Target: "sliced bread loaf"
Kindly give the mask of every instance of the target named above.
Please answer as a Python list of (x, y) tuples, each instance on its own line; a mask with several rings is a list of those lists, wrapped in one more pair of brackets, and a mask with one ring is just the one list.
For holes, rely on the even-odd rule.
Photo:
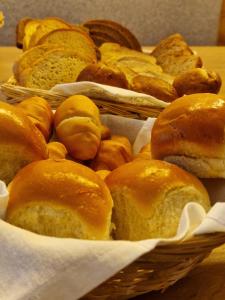
[(91, 63), (97, 62), (96, 52), (96, 48), (94, 43), (89, 36), (85, 32), (80, 29), (76, 28), (78, 29), (72, 28), (74, 29), (59, 29), (52, 31), (45, 35), (39, 40), (38, 45), (47, 44), (55, 45), (55, 44), (63, 46), (66, 49), (74, 50), (78, 52), (83, 56), (87, 58), (90, 62)]
[(76, 79), (81, 70), (86, 67), (89, 63), (88, 59), (73, 51), (65, 50), (60, 50), (56, 49), (48, 52), (44, 57), (38, 60), (33, 64), (31, 68), (25, 69), (20, 75), (20, 81), (21, 85), (31, 88), (48, 89), (52, 88), (55, 85), (61, 83), (67, 83), (76, 81)]

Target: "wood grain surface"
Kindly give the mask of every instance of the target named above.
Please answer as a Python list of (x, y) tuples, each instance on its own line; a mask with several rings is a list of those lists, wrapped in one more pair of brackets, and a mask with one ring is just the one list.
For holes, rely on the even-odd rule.
[[(163, 293), (158, 292), (150, 293), (140, 297), (137, 297), (136, 300), (180, 300), (225, 300), (225, 245), (215, 249), (211, 255), (185, 278), (176, 283), (175, 285), (169, 288)], [(210, 70), (218, 72), (222, 79), (223, 84), (220, 93), (225, 96), (225, 47), (215, 46), (217, 47), (193, 47), (193, 50), (197, 51), (204, 63), (204, 66)], [(14, 47), (0, 47), (0, 82), (6, 81), (12, 74), (12, 69), (13, 63), (22, 52)], [(151, 47), (146, 47), (145, 50), (151, 50)]]

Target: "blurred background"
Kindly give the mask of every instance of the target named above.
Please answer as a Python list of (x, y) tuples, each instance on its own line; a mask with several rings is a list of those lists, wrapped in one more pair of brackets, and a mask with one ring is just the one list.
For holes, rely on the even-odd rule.
[(4, 11), (5, 19), (5, 25), (0, 32), (0, 45), (15, 45), (15, 31), (16, 25), (20, 19), (24, 17), (41, 18), (49, 16), (57, 16), (62, 18), (69, 22), (77, 23), (81, 23), (90, 19), (110, 19), (121, 23), (131, 30), (137, 37), (142, 45), (153, 45), (163, 38), (174, 32), (178, 32), (182, 34), (190, 45), (216, 45), (218, 41), (218, 32), (219, 28), (222, 4), (223, 0), (66, 0), (62, 1), (52, 0), (0, 0), (0, 10)]

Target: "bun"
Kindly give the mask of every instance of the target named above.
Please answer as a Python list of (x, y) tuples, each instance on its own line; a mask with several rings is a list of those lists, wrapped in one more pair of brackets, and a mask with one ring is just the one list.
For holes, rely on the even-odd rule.
[(66, 158), (67, 152), (68, 154), (67, 150), (63, 144), (58, 142), (51, 142), (47, 144), (48, 153), (48, 157), (52, 159), (62, 159)]
[(41, 133), (42, 133), (46, 140), (49, 140), (52, 128), (53, 118), (53, 114), (50, 106), (47, 101), (43, 98), (35, 96), (22, 101), (17, 106), (21, 108)]
[(148, 159), (148, 160), (152, 158), (151, 151), (151, 144), (149, 143), (145, 145), (144, 145), (139, 152), (135, 157), (134, 159)]
[(96, 156), (91, 163), (91, 168), (96, 171), (99, 170), (110, 170), (110, 171), (132, 160), (132, 150), (131, 145), (129, 141), (126, 137), (122, 136), (112, 136), (111, 140), (105, 140), (101, 142), (99, 150)]
[(194, 68), (196, 69), (189, 70), (177, 76), (174, 80), (173, 85), (177, 92), (179, 96), (180, 96), (197, 93), (215, 93), (215, 94), (219, 92), (221, 85), (221, 79), (219, 75), (215, 72), (209, 71), (205, 69), (201, 68)]
[(111, 138), (111, 133), (110, 129), (106, 126), (102, 124), (101, 125), (101, 140), (106, 140)]
[(22, 110), (18, 108), (3, 102), (0, 102), (0, 171), (0, 180), (5, 181), (7, 185), (13, 178), (18, 171), (26, 165), (33, 161), (47, 158), (47, 150), (45, 141), (42, 135), (29, 119), (23, 112)]
[(128, 88), (128, 84), (127, 80), (125, 76), (120, 70), (115, 67), (114, 68), (110, 67), (108, 67), (103, 64), (97, 63), (99, 64), (91, 64), (84, 68), (78, 76), (76, 81), (89, 81), (107, 85), (112, 86), (118, 87), (126, 89)]
[(185, 205), (189, 202), (196, 202), (200, 204), (207, 210), (210, 206), (209, 197), (205, 188), (197, 178), (174, 165), (162, 161), (152, 160), (136, 160), (114, 170), (106, 177), (105, 181), (109, 188), (114, 202), (113, 215), (112, 220), (116, 227), (115, 234), (116, 239), (134, 240), (138, 240), (154, 238), (168, 238), (174, 236), (176, 233), (182, 211)]
[(21, 170), (10, 184), (9, 199), (9, 203), (6, 215), (6, 220), (10, 223), (19, 227), (44, 235), (60, 237), (69, 237), (94, 240), (99, 239), (106, 240), (110, 238), (111, 214), (113, 203), (109, 192), (105, 184), (96, 173), (84, 166), (68, 160), (52, 160), (51, 159), (32, 163)]
[(224, 162), (225, 160), (225, 100), (218, 95), (204, 93), (206, 94), (195, 94), (181, 97), (170, 104), (158, 117), (152, 129), (151, 142), (152, 157), (156, 159), (161, 159), (175, 163), (198, 176), (203, 178), (218, 177), (225, 178)]
[(156, 98), (167, 102), (171, 102), (177, 98), (178, 98), (177, 92), (176, 91), (174, 87), (169, 83), (161, 79), (148, 76), (138, 75), (133, 78), (131, 86), (131, 89), (137, 92), (143, 93), (156, 97)]
[(86, 160), (93, 159), (96, 154), (100, 144), (101, 134), (101, 125), (100, 120), (99, 111), (96, 105), (87, 97), (80, 95), (76, 95), (68, 98), (57, 108), (55, 115), (55, 125), (56, 133), (59, 139), (66, 147), (70, 155), (75, 159), (82, 160)]

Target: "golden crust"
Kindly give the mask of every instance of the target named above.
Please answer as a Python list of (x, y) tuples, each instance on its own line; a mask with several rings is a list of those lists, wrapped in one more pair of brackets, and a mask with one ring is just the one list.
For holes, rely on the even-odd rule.
[(67, 153), (68, 153), (66, 148), (62, 143), (58, 142), (51, 142), (47, 144), (48, 153), (48, 157), (52, 159), (62, 159), (66, 158)]
[(148, 94), (157, 98), (158, 99), (168, 102), (172, 102), (174, 100), (179, 97), (178, 96), (176, 90), (171, 84), (159, 78), (141, 75), (137, 75), (139, 76), (134, 77), (131, 84), (131, 89), (137, 92)]
[(57, 109), (55, 115), (55, 126), (57, 135), (59, 139), (66, 147), (70, 155), (75, 159), (82, 160), (86, 160), (94, 158), (97, 152), (100, 143), (101, 135), (101, 127), (99, 111), (96, 105), (87, 97), (79, 95), (68, 97)]
[(115, 67), (114, 68), (106, 66), (103, 64), (97, 63), (99, 64), (91, 64), (86, 67), (82, 70), (78, 76), (76, 81), (90, 81), (98, 83), (122, 88), (127, 89), (128, 87), (128, 83), (126, 78), (124, 74), (119, 70)]
[(152, 129), (151, 143), (152, 157), (158, 159), (163, 159), (164, 157), (178, 155), (186, 155), (194, 158), (198, 157), (203, 158), (225, 158), (225, 100), (218, 95), (206, 93), (204, 94), (195, 94), (181, 97), (170, 104), (158, 117)]
[(83, 223), (87, 225), (92, 234), (98, 236), (104, 236), (108, 227), (113, 203), (109, 192), (105, 184), (96, 173), (84, 166), (68, 160), (61, 159), (57, 160), (50, 159), (32, 163), (21, 170), (10, 184), (10, 189), (9, 202), (6, 219), (10, 222), (16, 223), (15, 215), (18, 210), (23, 210), (27, 206), (31, 207), (38, 203), (42, 203), (43, 207), (48, 207), (50, 204), (52, 208), (61, 207), (69, 210), (79, 216)]
[(197, 190), (201, 192), (207, 202), (209, 202), (208, 195), (202, 183), (194, 176), (175, 165), (163, 161), (153, 160), (135, 160), (114, 170), (106, 177), (105, 181), (111, 192), (112, 192), (116, 189), (122, 190), (124, 186), (127, 191), (132, 192), (134, 200), (138, 206), (138, 208), (144, 215), (148, 215), (154, 204), (162, 200), (166, 194), (168, 192), (174, 188), (178, 188), (186, 185), (192, 186)]
[(52, 127), (53, 119), (53, 113), (50, 106), (47, 101), (43, 98), (35, 96), (24, 100), (17, 105), (19, 107), (24, 110), (24, 111), (29, 118), (32, 122), (37, 128), (42, 133), (46, 140), (48, 140), (50, 136)]
[(217, 94), (219, 91), (222, 83), (221, 80), (220, 76), (216, 72), (205, 70), (207, 69), (199, 68), (194, 68), (196, 69), (189, 70), (177, 76), (174, 80), (173, 85), (177, 92), (179, 96), (180, 96), (197, 93), (213, 93)]
[(132, 160), (132, 152), (131, 145), (129, 141), (126, 137), (122, 136), (118, 136), (114, 135), (116, 136), (112, 136), (111, 140), (105, 140), (101, 142), (98, 153), (94, 159), (91, 163), (91, 168), (96, 171), (99, 170), (110, 170), (110, 171)]
[(102, 124), (101, 125), (101, 140), (106, 140), (111, 138), (111, 133), (110, 129), (106, 126)]

